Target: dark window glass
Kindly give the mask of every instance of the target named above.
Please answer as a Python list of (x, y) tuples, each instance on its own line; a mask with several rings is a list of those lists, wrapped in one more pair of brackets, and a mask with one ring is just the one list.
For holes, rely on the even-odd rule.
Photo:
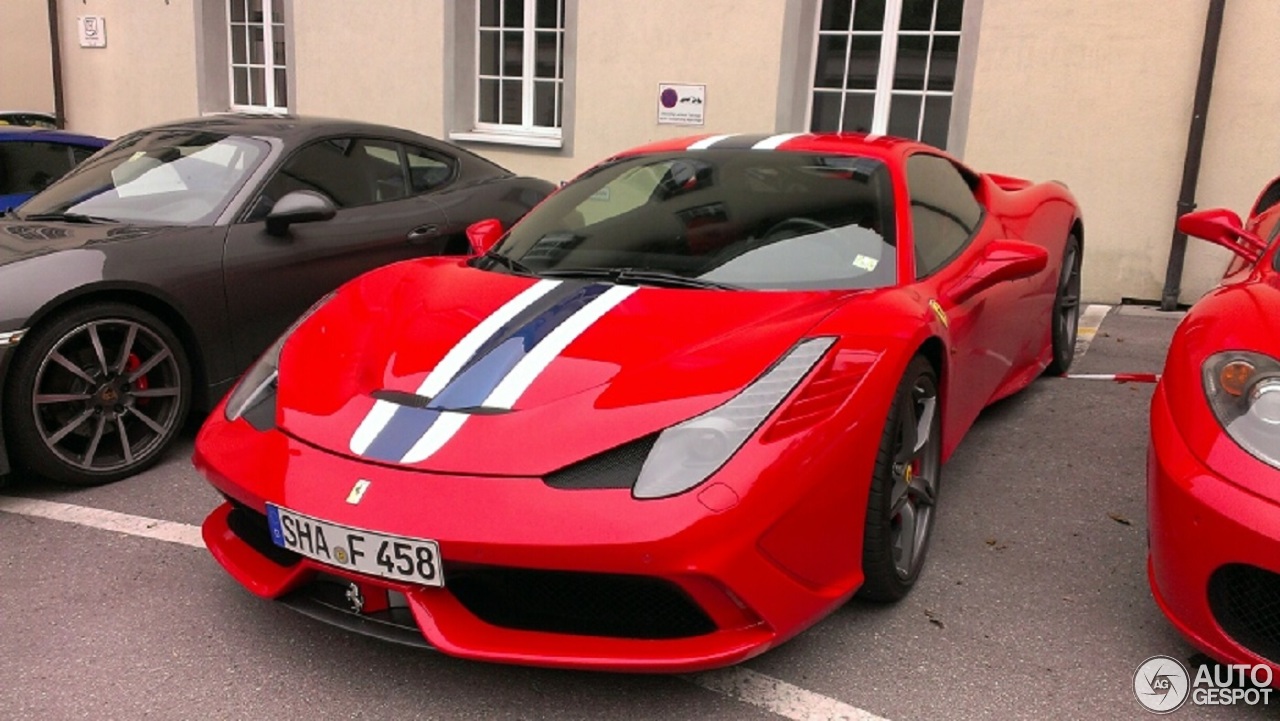
[(917, 277), (923, 277), (939, 269), (965, 246), (976, 230), (982, 214), (981, 206), (974, 197), (972, 189), (959, 170), (948, 160), (936, 156), (917, 154), (907, 160), (907, 180), (910, 199)]
[(852, 0), (825, 0), (822, 4), (820, 30), (836, 30), (845, 31), (849, 29)]
[(935, 25), (935, 31), (951, 31), (956, 32), (960, 31), (964, 4), (964, 0), (940, 0), (937, 10)]
[(896, 281), (896, 251), (889, 174), (881, 161), (867, 158), (713, 149), (705, 151), (644, 155), (599, 165), (551, 196), (512, 229), (498, 251), (548, 275), (605, 269), (635, 268), (759, 289), (869, 288), (891, 285)]
[(924, 86), (926, 67), (929, 49), (930, 37), (926, 35), (903, 35), (898, 38), (897, 57), (895, 68), (893, 87), (900, 90), (922, 90)]
[(902, 14), (899, 29), (909, 31), (926, 31), (931, 30), (935, 0), (903, 0)]
[(415, 194), (426, 192), (440, 187), (446, 184), (453, 178), (455, 161), (447, 156), (422, 148), (406, 146), (406, 155), (409, 171), (411, 192)]
[(72, 146), (71, 150), (73, 158), (73, 163), (77, 165), (90, 157), (97, 152), (97, 148), (77, 146)]
[(876, 81), (879, 72), (882, 36), (874, 36), (853, 36), (849, 62), (848, 81), (847, 88), (872, 90), (876, 89)]
[(319, 141), (305, 147), (289, 159), (264, 188), (251, 216), (251, 220), (261, 219), (283, 195), (296, 190), (306, 189), (323, 193), (342, 209), (405, 196), (405, 184), (395, 144), (380, 141), (341, 138)]
[(929, 68), (928, 90), (951, 92), (954, 87), (958, 54), (959, 36), (940, 36), (934, 37)]
[(924, 107), (924, 115), (920, 140), (939, 148), (944, 148), (948, 134), (952, 97), (948, 96), (926, 96)]
[(847, 132), (859, 132), (866, 133), (871, 131), (875, 100), (874, 94), (868, 93), (846, 93), (843, 121), (840, 129)]
[(888, 125), (887, 131), (889, 135), (916, 139), (919, 126), (922, 96), (910, 94), (899, 94), (895, 93), (891, 97)]
[(833, 132), (840, 130), (841, 95), (837, 92), (814, 92), (813, 99), (810, 130), (817, 132)]
[(854, 10), (853, 31), (883, 31), (885, 8), (885, 0), (857, 0)]
[(42, 142), (17, 142), (0, 142), (0, 194), (39, 192), (72, 168), (72, 157), (66, 145)]

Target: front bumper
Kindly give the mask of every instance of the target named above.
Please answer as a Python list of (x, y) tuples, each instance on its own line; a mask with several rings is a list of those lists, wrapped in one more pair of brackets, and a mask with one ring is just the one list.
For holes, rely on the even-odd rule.
[[(210, 552), (238, 582), (259, 596), (278, 599), (313, 616), (359, 632), (408, 643), (417, 641), (454, 656), (479, 660), (584, 669), (677, 672), (731, 665), (766, 651), (812, 624), (852, 595), (863, 578), (856, 562), (847, 573), (815, 584), (785, 567), (766, 551), (788, 544), (761, 542), (782, 526), (791, 526), (786, 509), (760, 513), (743, 503), (724, 511), (723, 487), (714, 486), (668, 499), (638, 502), (625, 490), (556, 490), (537, 479), (446, 476), (364, 463), (316, 449), (276, 431), (257, 433), (242, 421), (228, 423), (215, 416), (201, 431), (194, 460), (198, 469), (230, 500), (207, 517), (202, 530)], [(358, 574), (290, 554), (264, 540), (263, 510), (267, 501), (331, 522), (439, 541), (443, 562), (444, 588), (423, 587)], [(346, 585), (372, 601), (359, 614), (335, 597), (334, 588)], [(347, 504), (345, 496), (358, 478), (372, 481), (359, 505)], [(856, 559), (856, 545), (850, 542), (845, 553)]]
[(1153, 397), (1148, 465), (1149, 580), (1156, 603), (1182, 635), (1210, 656), (1228, 663), (1267, 664), (1280, 678), (1280, 504), (1250, 492), (1205, 466), (1189, 449), (1174, 421), (1161, 386)]

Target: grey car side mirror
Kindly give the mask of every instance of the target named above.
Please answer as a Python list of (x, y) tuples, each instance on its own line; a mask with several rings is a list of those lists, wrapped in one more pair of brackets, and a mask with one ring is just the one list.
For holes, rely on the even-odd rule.
[(333, 201), (320, 192), (308, 190), (296, 190), (286, 194), (277, 201), (266, 218), (266, 229), (269, 234), (280, 237), (286, 233), (289, 226), (293, 224), (328, 220), (334, 217), (337, 209)]

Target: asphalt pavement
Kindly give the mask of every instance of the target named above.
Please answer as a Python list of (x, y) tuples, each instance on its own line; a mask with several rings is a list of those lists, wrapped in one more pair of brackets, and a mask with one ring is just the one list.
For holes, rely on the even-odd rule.
[[(1195, 653), (1172, 629), (1152, 602), (1145, 575), (1144, 469), (1151, 384), (1043, 377), (1027, 390), (986, 410), (946, 467), (929, 563), (912, 594), (888, 607), (854, 601), (785, 645), (730, 671), (691, 676), (641, 676), (543, 670), (475, 663), (368, 639), (328, 627), (243, 592), (198, 546), (148, 537), (149, 520), (105, 531), (101, 518), (162, 519), (190, 529), (219, 501), (190, 465), (191, 431), (161, 465), (136, 478), (96, 489), (61, 488), (18, 476), (1, 492), (7, 497), (58, 502), (87, 510), (60, 520), (0, 511), (0, 718), (9, 719), (761, 719), (877, 716), (890, 719), (1108, 719), (1149, 717), (1133, 697), (1133, 673), (1145, 659), (1158, 653), (1187, 660)], [(1178, 316), (1130, 307), (1111, 309), (1073, 373), (1158, 373)], [(1183, 706), (1175, 719), (1273, 719), (1279, 701), (1270, 708)]]

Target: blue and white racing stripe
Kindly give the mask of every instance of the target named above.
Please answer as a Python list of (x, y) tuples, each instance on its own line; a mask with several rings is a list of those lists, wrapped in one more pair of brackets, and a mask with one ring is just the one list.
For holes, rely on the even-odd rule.
[(458, 432), (475, 409), (510, 410), (522, 394), (566, 347), (637, 288), (597, 283), (581, 283), (541, 279), (488, 316), (447, 353), (418, 388), (417, 395), (431, 400), (422, 408), (378, 400), (352, 436), (349, 448), (359, 455), (380, 460), (404, 463), (419, 463), (434, 454)]

